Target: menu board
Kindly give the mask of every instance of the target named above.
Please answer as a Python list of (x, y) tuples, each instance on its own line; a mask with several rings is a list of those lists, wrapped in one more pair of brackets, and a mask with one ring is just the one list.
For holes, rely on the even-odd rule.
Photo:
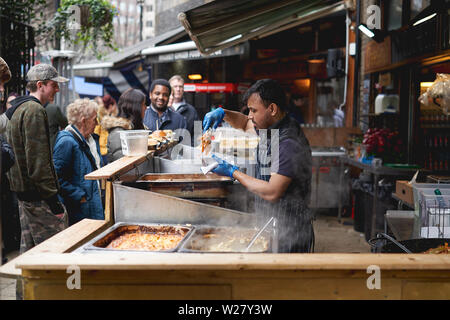
[(389, 66), (391, 65), (391, 39), (389, 36), (384, 39), (384, 42), (378, 43), (374, 41), (370, 41), (365, 48), (364, 57), (364, 73), (370, 73)]

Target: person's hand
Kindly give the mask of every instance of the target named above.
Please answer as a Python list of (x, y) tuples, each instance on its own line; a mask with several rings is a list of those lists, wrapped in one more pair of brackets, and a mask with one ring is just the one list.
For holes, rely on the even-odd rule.
[(240, 169), (236, 166), (232, 165), (225, 161), (214, 155), (212, 155), (212, 157), (217, 163), (218, 161), (218, 166), (211, 171), (215, 173), (224, 176), (228, 176), (232, 178), (233, 178), (233, 175), (234, 171)]
[(212, 111), (207, 113), (204, 118), (203, 123), (203, 132), (205, 132), (211, 127), (215, 130), (221, 122), (222, 122), (225, 115), (225, 111), (221, 108), (220, 107)]
[(87, 202), (86, 198), (83, 196), (80, 201), (80, 203), (84, 203)]

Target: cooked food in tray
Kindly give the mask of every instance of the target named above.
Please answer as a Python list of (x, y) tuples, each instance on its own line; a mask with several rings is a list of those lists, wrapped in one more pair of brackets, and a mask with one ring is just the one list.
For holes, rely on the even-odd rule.
[(181, 240), (182, 240), (183, 236), (179, 234), (163, 234), (155, 233), (157, 234), (137, 232), (135, 233), (130, 233), (120, 236), (112, 241), (107, 247), (107, 248), (123, 250), (138, 250), (157, 251), (174, 249)]
[(95, 242), (93, 246), (102, 248), (120, 250), (156, 251), (174, 251), (190, 230), (189, 228), (172, 226), (154, 226), (132, 225), (127, 225), (119, 227), (101, 239)]
[(450, 248), (448, 247), (448, 243), (445, 243), (445, 245), (441, 245), (435, 248), (431, 248), (424, 252), (424, 253), (431, 254), (449, 254), (450, 252)]
[[(258, 230), (254, 229), (238, 228), (219, 227), (215, 228), (206, 228), (196, 229), (195, 233), (191, 236), (185, 244), (184, 249), (191, 251), (218, 252), (244, 252), (251, 240)], [(264, 233), (258, 238), (248, 252), (267, 252), (269, 248), (269, 240), (268, 233)]]

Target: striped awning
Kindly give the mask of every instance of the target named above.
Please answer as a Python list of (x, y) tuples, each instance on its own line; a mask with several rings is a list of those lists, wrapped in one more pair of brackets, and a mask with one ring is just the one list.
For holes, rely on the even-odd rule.
[(179, 14), (178, 18), (191, 38), (195, 43), (198, 49), (202, 54), (207, 55), (219, 50), (238, 44), (251, 39), (258, 39), (280, 31), (294, 27), (339, 11), (345, 10), (350, 7), (352, 1), (344, 0), (281, 0), (277, 1), (269, 0), (217, 0)]

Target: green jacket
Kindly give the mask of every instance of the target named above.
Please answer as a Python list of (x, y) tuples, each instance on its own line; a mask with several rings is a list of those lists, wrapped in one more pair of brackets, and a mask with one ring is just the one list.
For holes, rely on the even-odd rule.
[(28, 96), (16, 98), (13, 102), (13, 106), (8, 115), (10, 119), (8, 123), (6, 133), (8, 141), (13, 148), (17, 160), (9, 172), (9, 177), (11, 185), (11, 189), (17, 193), (20, 200), (29, 201), (38, 201), (53, 198), (57, 195), (59, 188), (56, 172), (54, 166), (50, 147), (48, 118), (45, 109), (34, 97)]

